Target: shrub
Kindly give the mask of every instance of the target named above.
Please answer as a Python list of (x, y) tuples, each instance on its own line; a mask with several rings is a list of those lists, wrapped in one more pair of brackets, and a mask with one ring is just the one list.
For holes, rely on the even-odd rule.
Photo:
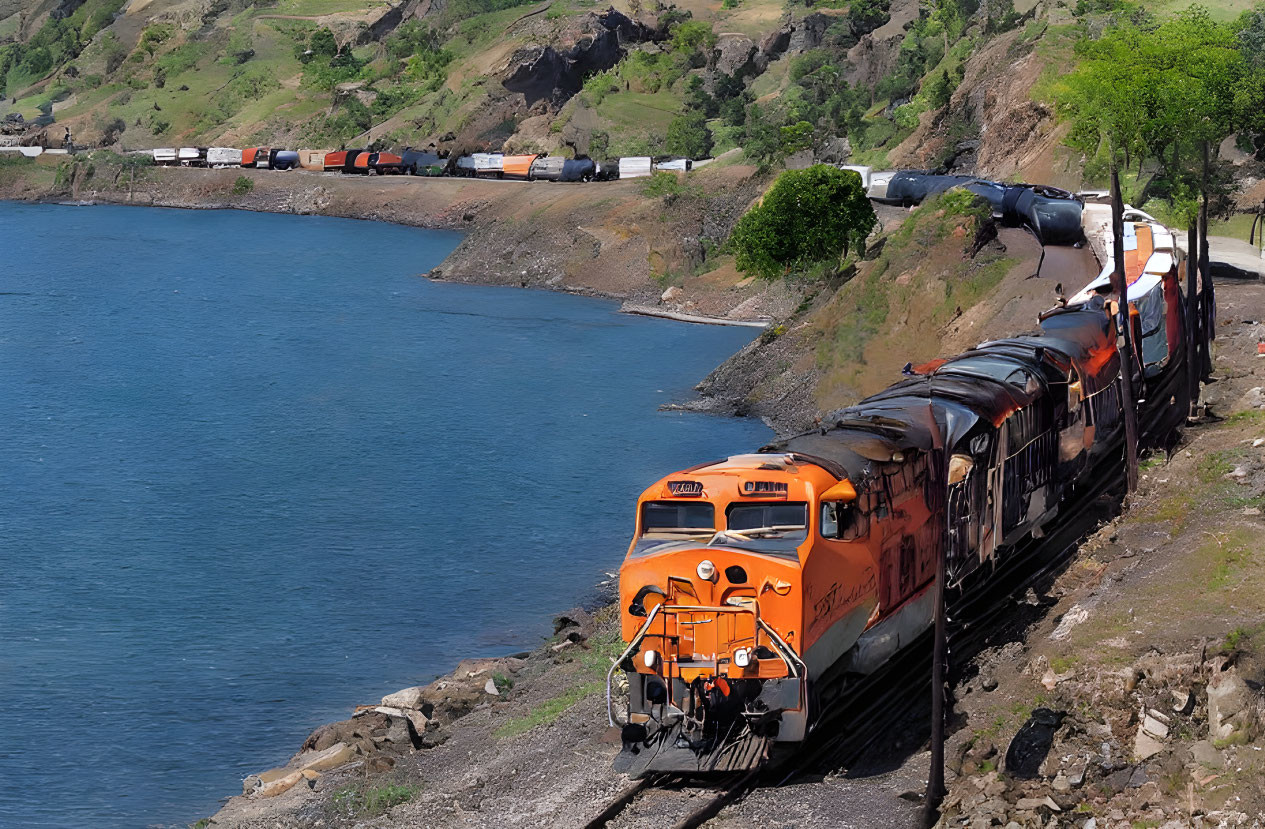
[(878, 221), (864, 192), (858, 174), (828, 165), (816, 165), (807, 169), (783, 172), (761, 202), (740, 219), (729, 240), (739, 269), (767, 279), (775, 279), (795, 269), (836, 258), (862, 246)]
[(254, 183), (252, 179), (242, 175), (236, 179), (231, 189), (232, 194), (236, 196), (242, 196), (251, 193), (254, 187)]
[(670, 124), (667, 130), (664, 148), (667, 153), (693, 159), (708, 158), (713, 144), (712, 137), (708, 129), (705, 114), (699, 111), (691, 111), (677, 117)]

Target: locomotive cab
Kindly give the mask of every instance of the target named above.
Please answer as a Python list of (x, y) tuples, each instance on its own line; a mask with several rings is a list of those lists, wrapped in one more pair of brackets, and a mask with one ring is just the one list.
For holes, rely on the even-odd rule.
[(766, 742), (802, 740), (807, 731), (813, 665), (806, 658), (806, 635), (828, 617), (806, 607), (805, 574), (827, 566), (835, 572), (834, 588), (820, 610), (851, 612), (852, 640), (864, 627), (872, 610), (873, 573), (868, 558), (848, 543), (863, 524), (852, 484), (827, 462), (790, 453), (737, 456), (670, 476), (649, 488), (639, 499), (635, 535), (620, 574), (620, 602), (626, 651), (612, 671), (623, 669), (628, 679), (629, 707), (625, 735), (630, 763), (637, 754), (654, 755), (656, 770), (724, 770), (748, 766), (759, 757)]

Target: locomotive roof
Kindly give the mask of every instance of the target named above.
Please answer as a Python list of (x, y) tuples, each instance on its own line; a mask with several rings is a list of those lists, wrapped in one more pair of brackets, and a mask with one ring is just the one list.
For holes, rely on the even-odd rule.
[(973, 350), (937, 364), (924, 376), (904, 379), (851, 407), (830, 413), (818, 429), (769, 444), (760, 452), (791, 452), (817, 457), (838, 466), (853, 482), (863, 482), (874, 474), (876, 465), (912, 451), (929, 451), (933, 445), (932, 417), (948, 451), (954, 451), (974, 433), (978, 423), (999, 424), (1013, 411), (1031, 405), (1047, 393), (1050, 382), (1061, 382), (1074, 363), (1082, 375), (1093, 379), (1094, 352), (1111, 345), (1107, 317), (1101, 310), (1058, 309), (1042, 321), (1042, 333), (986, 343)]

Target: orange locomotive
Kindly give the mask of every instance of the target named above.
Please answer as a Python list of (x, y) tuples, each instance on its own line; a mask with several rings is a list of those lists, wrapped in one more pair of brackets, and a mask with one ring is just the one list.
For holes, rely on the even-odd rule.
[[(617, 767), (630, 773), (721, 771), (750, 767), (775, 743), (799, 743), (848, 677), (870, 673), (931, 625), (935, 565), (943, 550), (952, 585), (1055, 519), (1062, 500), (1092, 473), (1097, 461), (1121, 449), (1120, 366), (1115, 322), (1097, 301), (1045, 313), (1038, 334), (987, 343), (963, 355), (906, 371), (914, 375), (848, 409), (830, 415), (821, 428), (747, 454), (685, 469), (654, 484), (639, 498), (635, 537), (621, 569), (619, 599), (626, 650), (608, 674), (608, 692), (616, 670), (624, 670), (628, 681), (628, 712)], [(1181, 302), (1168, 306), (1177, 335), (1185, 330)], [(1172, 348), (1173, 370), (1185, 373), (1180, 348)], [(1175, 267), (1163, 279), (1177, 292)]]

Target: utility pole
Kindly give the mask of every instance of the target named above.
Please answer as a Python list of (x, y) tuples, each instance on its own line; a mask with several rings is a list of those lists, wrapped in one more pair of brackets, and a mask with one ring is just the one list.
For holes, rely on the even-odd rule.
[(948, 454), (935, 417), (932, 374), (928, 374), (928, 405), (932, 443), (932, 461), (937, 464), (941, 478), (936, 488), (945, 494), (940, 506), (944, 530), (936, 563), (934, 594), (934, 635), (931, 679), (932, 699), (929, 776), (924, 800), (923, 823), (927, 829), (935, 825), (939, 817), (939, 807), (946, 793), (944, 782), (945, 700), (946, 621), (945, 592), (949, 541), (948, 488)]
[(1138, 484), (1137, 454), (1138, 440), (1133, 373), (1135, 351), (1132, 339), (1132, 325), (1128, 299), (1125, 267), (1123, 207), (1118, 170), (1113, 158), (1111, 173), (1111, 184), (1114, 270), (1112, 280), (1114, 290), (1118, 298), (1123, 340), (1121, 351), (1122, 408), (1124, 417), (1127, 487), (1129, 493), (1135, 492)]

